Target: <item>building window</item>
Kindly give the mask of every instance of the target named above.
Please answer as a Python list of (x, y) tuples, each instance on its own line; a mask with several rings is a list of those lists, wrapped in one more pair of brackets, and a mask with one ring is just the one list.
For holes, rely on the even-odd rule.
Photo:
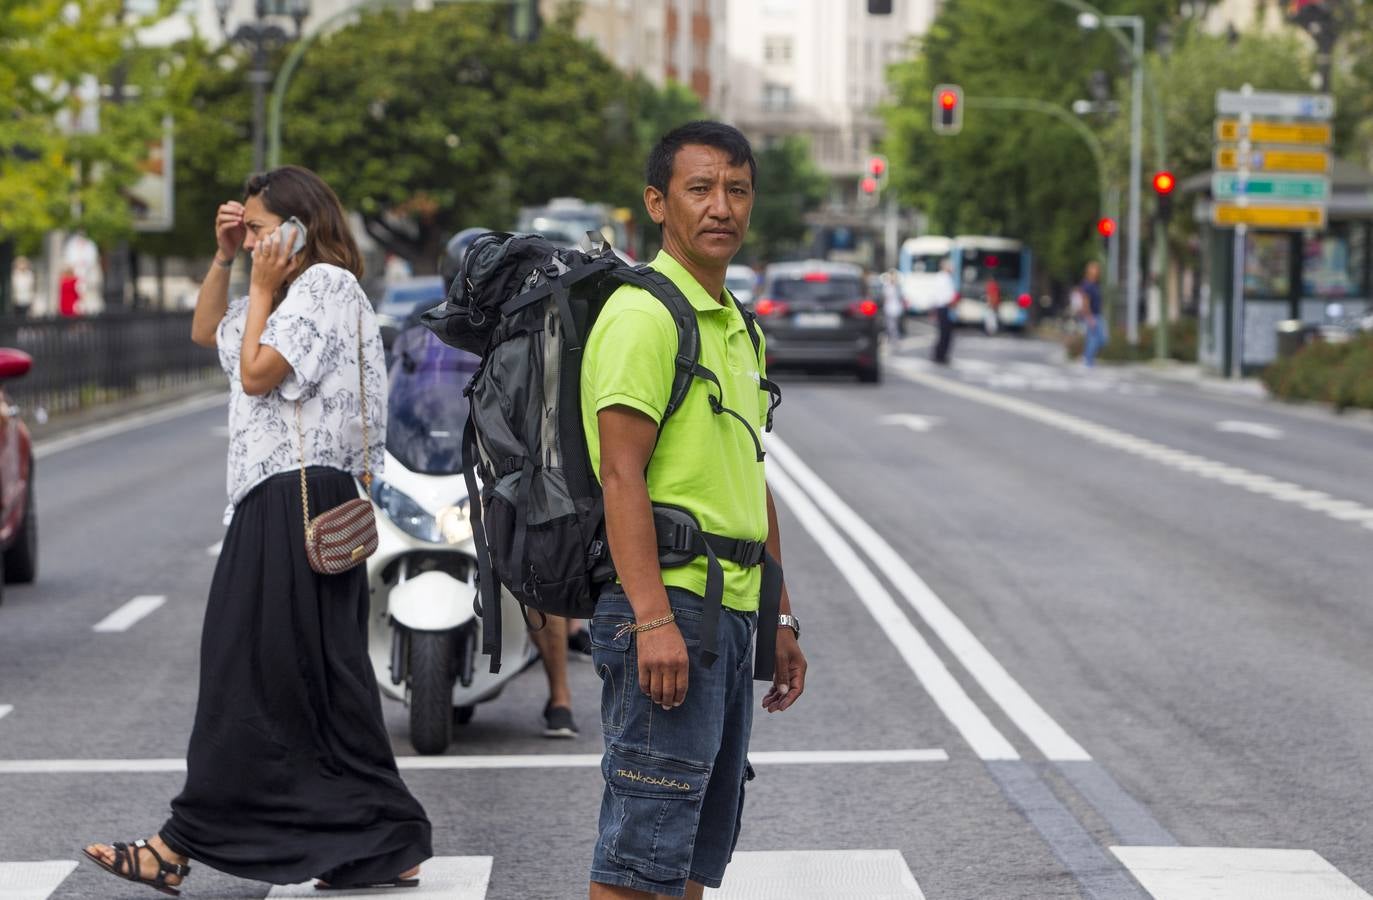
[(792, 60), (793, 44), (791, 36), (773, 35), (764, 38), (764, 59), (766, 63), (774, 65), (785, 65), (790, 64)]
[(763, 85), (763, 106), (766, 111), (784, 111), (789, 109), (791, 105), (791, 86), (768, 82)]

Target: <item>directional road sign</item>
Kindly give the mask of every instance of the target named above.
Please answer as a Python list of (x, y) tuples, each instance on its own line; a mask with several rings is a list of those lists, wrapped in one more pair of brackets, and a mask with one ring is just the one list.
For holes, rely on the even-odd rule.
[(1330, 194), (1330, 178), (1317, 175), (1293, 175), (1262, 173), (1243, 176), (1233, 173), (1213, 173), (1212, 178), (1212, 197), (1217, 200), (1227, 200), (1243, 196), (1260, 203), (1281, 202), (1291, 202), (1308, 204), (1329, 202)]
[(1216, 140), (1223, 142), (1238, 142), (1242, 140), (1281, 144), (1303, 144), (1328, 145), (1332, 139), (1332, 126), (1328, 123), (1311, 123), (1258, 121), (1243, 123), (1236, 119), (1218, 119), (1216, 123)]
[(1329, 120), (1334, 116), (1335, 104), (1332, 96), (1324, 94), (1305, 94), (1274, 92), (1256, 92), (1246, 93), (1222, 90), (1216, 93), (1216, 112), (1224, 116), (1247, 114), (1266, 117)]
[(1221, 201), (1212, 204), (1212, 221), (1214, 225), (1225, 227), (1244, 225), (1273, 230), (1303, 230), (1324, 228), (1326, 220), (1326, 209), (1324, 205), (1242, 205), (1238, 203)]
[(1256, 171), (1283, 172), (1327, 173), (1331, 169), (1332, 157), (1329, 152), (1322, 150), (1257, 149), (1243, 152), (1236, 146), (1218, 146), (1214, 153), (1214, 169), (1233, 171), (1242, 167)]

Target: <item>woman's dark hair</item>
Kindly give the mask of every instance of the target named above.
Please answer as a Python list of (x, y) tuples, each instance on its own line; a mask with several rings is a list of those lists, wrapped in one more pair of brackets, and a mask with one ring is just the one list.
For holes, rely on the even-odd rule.
[(756, 184), (757, 166), (749, 141), (737, 128), (720, 122), (701, 120), (678, 126), (663, 136), (649, 154), (646, 167), (646, 183), (666, 194), (669, 186), (677, 153), (684, 147), (690, 145), (702, 145), (719, 149), (727, 154), (731, 165), (737, 166), (748, 163), (751, 183)]
[(365, 272), (361, 253), (348, 225), (345, 212), (336, 194), (317, 174), (303, 167), (288, 165), (250, 176), (244, 187), (245, 198), (258, 197), (266, 209), (283, 220), (295, 216), (305, 225), (307, 233), (305, 245), (301, 252), (300, 272), (318, 263), (333, 264), (351, 272), (360, 280)]

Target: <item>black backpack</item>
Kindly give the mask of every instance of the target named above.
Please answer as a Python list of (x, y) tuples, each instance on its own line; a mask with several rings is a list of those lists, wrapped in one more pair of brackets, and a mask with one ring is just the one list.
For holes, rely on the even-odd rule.
[[(421, 321), (444, 342), (482, 357), (480, 366), (465, 389), (470, 409), (461, 449), (477, 558), (484, 649), (494, 673), (500, 668), (500, 587), (506, 588), (525, 608), (575, 619), (591, 616), (600, 589), (615, 577), (605, 533), (601, 488), (591, 466), (581, 417), (580, 384), (582, 354), (593, 323), (608, 297), (623, 284), (643, 288), (665, 305), (677, 326), (679, 339), (676, 373), (659, 430), (682, 404), (695, 377), (716, 383), (709, 402), (714, 413), (732, 415), (749, 429), (761, 464), (764, 449), (749, 422), (721, 403), (718, 378), (699, 364), (700, 336), (693, 307), (667, 277), (647, 267), (625, 264), (606, 244), (591, 252), (560, 248), (539, 235), (490, 232), (474, 239), (444, 304), (424, 314)], [(682, 565), (700, 555), (709, 558), (703, 621), (702, 664), (710, 666), (716, 657), (715, 629), (723, 593), (722, 557), (746, 566), (764, 565), (764, 589), (759, 621), (774, 627), (760, 628), (755, 677), (770, 678), (782, 574), (761, 543), (705, 533), (684, 509), (653, 507), (662, 566)], [(770, 394), (767, 430), (781, 395), (775, 384), (760, 377), (760, 388)], [(740, 306), (756, 351), (760, 343), (753, 315)]]

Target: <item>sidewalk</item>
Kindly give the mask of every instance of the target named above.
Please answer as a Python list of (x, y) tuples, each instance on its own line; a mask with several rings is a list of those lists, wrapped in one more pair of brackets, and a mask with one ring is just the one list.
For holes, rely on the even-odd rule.
[(1220, 376), (1208, 371), (1199, 364), (1168, 360), (1154, 360), (1140, 363), (1111, 363), (1110, 365), (1126, 370), (1173, 383), (1190, 385), (1207, 392), (1260, 399), (1268, 399), (1268, 391), (1257, 376), (1233, 379)]
[(107, 424), (186, 401), (223, 394), (227, 405), (227, 388), (222, 378), (210, 378), (205, 380), (175, 387), (141, 393), (124, 399), (96, 405), (80, 410), (53, 416), (41, 424), (33, 421), (27, 407), (22, 411), (35, 445), (66, 435)]

